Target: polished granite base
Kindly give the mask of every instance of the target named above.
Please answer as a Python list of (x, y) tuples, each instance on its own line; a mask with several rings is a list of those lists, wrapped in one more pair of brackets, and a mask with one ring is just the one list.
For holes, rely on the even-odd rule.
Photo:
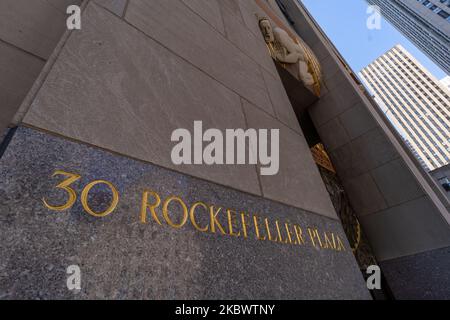
[[(0, 299), (49, 299), (53, 298), (72, 299), (299, 299), (371, 299), (360, 272), (338, 221), (208, 182), (150, 164), (138, 161), (31, 129), (20, 127), (0, 160), (0, 295)], [(67, 267), (77, 265), (81, 272), (81, 290), (69, 290), (67, 286)], [(219, 214), (213, 218), (210, 207)], [(151, 209), (153, 204), (155, 208), (153, 216)]]
[(410, 299), (417, 300), (427, 299), (450, 300), (450, 247), (448, 247), (423, 253), (385, 261), (380, 263), (393, 295), (397, 299)]

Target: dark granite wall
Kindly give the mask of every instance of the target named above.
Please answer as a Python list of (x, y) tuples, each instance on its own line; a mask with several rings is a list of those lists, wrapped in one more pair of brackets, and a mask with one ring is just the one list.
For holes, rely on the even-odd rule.
[[(0, 279), (0, 299), (24, 298), (37, 299), (62, 298), (114, 298), (163, 299), (219, 298), (236, 299), (248, 298), (301, 299), (365, 299), (370, 297), (340, 225), (339, 221), (254, 196), (149, 164), (134, 160), (27, 128), (19, 128), (0, 161)], [(305, 245), (283, 244), (256, 240), (253, 230), (248, 232), (248, 239), (226, 235), (199, 232), (188, 223), (181, 229), (170, 228), (165, 222), (158, 226), (149, 213), (146, 225), (140, 222), (141, 195), (147, 188), (158, 192), (162, 199), (170, 195), (180, 196), (188, 206), (198, 201), (257, 214), (262, 218), (301, 225), (304, 231), (309, 227), (333, 233), (342, 239), (346, 251), (339, 251), (315, 247), (305, 233)], [(118, 189), (120, 200), (114, 212), (103, 218), (94, 217), (84, 212), (79, 196), (84, 186), (96, 179), (106, 179)], [(56, 169), (81, 175), (80, 179), (71, 185), (78, 196), (72, 209), (59, 212), (50, 210), (43, 205), (43, 197), (51, 205), (62, 204), (69, 199), (65, 191), (54, 187), (65, 179), (60, 176), (51, 177)], [(89, 206), (95, 211), (104, 210), (111, 201), (111, 192), (107, 187), (92, 187), (88, 197)], [(81, 291), (77, 295), (66, 288), (66, 267), (77, 264), (81, 270)], [(199, 212), (199, 225), (207, 223)], [(157, 208), (157, 213), (162, 220), (161, 213)]]

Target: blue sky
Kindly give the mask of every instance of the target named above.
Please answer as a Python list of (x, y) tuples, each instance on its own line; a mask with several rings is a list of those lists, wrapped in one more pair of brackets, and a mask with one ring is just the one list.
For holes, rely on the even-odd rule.
[(397, 44), (401, 44), (409, 52), (426, 68), (438, 79), (444, 78), (447, 75), (405, 37), (384, 19), (382, 21), (381, 30), (369, 30), (366, 26), (367, 18), (370, 16), (366, 13), (368, 5), (365, 0), (346, 0), (342, 1), (334, 0), (301, 0), (354, 71), (358, 72), (388, 50)]

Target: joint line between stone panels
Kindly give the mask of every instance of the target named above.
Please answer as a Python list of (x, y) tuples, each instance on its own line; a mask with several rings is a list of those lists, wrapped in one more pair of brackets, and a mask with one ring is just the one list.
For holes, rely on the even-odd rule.
[[(223, 33), (219, 30), (202, 16), (199, 14), (185, 3), (185, 0), (179, 0), (182, 4), (184, 6), (190, 11), (200, 18), (202, 20), (216, 31), (221, 34)], [(225, 28), (225, 24), (222, 13), (221, 9), (219, 7), (221, 21), (224, 27), (224, 31), (225, 35), (225, 37), (227, 33)], [(215, 1), (213, 0), (208, 0), (211, 1)], [(223, 0), (219, 0), (217, 1), (221, 1)], [(191, 0), (186, 0), (189, 1)]]
[[(246, 25), (245, 24), (245, 19), (243, 15), (241, 6), (239, 2), (239, 1), (240, 0), (236, 1), (236, 3), (239, 13), (239, 17), (240, 15), (241, 20), (244, 24), (244, 26), (247, 30), (248, 29)], [(223, 0), (219, 0), (217, 1), (221, 1)], [(247, 1), (248, 1), (248, 0), (244, 0)], [(253, 0), (250, 0), (251, 1)]]
[[(112, 14), (121, 19), (123, 18), (123, 13), (121, 14), (117, 14), (117, 13), (113, 11), (113, 9), (107, 7), (107, 6), (98, 3), (94, 0), (92, 3), (103, 10), (104, 10)], [(92, 0), (87, 0), (90, 1)], [(126, 1), (128, 0), (123, 0)]]
[(5, 44), (7, 46), (11, 47), (27, 54), (35, 58), (40, 60), (40, 61), (45, 63), (48, 60), (44, 58), (27, 50), (17, 46), (16, 45), (5, 40), (0, 38), (0, 42)]
[[(387, 206), (389, 207), (389, 204), (385, 196), (382, 191), (382, 190), (378, 184), (372, 173), (373, 171), (374, 170), (370, 170), (367, 174), (369, 175), (373, 182), (379, 194), (380, 194), (386, 205)], [(405, 203), (410, 201), (412, 200), (407, 200), (409, 201), (405, 201)]]
[[(317, 127), (320, 128), (328, 124), (335, 119), (340, 117), (341, 116), (349, 110), (358, 104), (362, 102), (362, 98), (361, 101), (358, 101), (352, 104), (339, 113), (337, 114), (332, 118), (326, 121), (322, 124)], [(329, 92), (324, 96), (322, 97), (312, 105), (313, 106), (314, 106), (321, 101), (320, 99), (323, 98), (322, 99), (326, 97), (326, 96), (330, 94), (330, 92)], [(366, 131), (366, 132), (354, 138), (355, 139), (369, 131)]]
[[(244, 98), (242, 97), (240, 97), (240, 101), (241, 109), (242, 112), (244, 117), (244, 121), (247, 129), (250, 129), (248, 119), (246, 114), (245, 111), (243, 103)], [(261, 178), (258, 172), (258, 165), (254, 165), (258, 182), (258, 184), (260, 191), (262, 197), (265, 197), (262, 186)], [(247, 99), (246, 101), (248, 102)]]
[(337, 117), (337, 121), (339, 126), (343, 128), (345, 133), (349, 140), (349, 143), (351, 143), (358, 138), (362, 136), (366, 133), (372, 130), (369, 130), (358, 136), (354, 138), (351, 138), (351, 136), (348, 130), (343, 124), (341, 120), (341, 116)]
[[(230, 44), (235, 48), (237, 49), (248, 58), (258, 65), (258, 67), (260, 67), (264, 68), (267, 72), (271, 73), (274, 71), (269, 70), (264, 66), (259, 63), (252, 57), (245, 52), (241, 50), (238, 46), (227, 37), (228, 35), (226, 29), (225, 21), (222, 12), (222, 11), (219, 7), (222, 22), (224, 27), (224, 34), (223, 34), (207, 21), (199, 14), (185, 4), (183, 0), (180, 0), (184, 6), (185, 6), (192, 12), (207, 24), (221, 35), (224, 39), (226, 41)], [(242, 27), (249, 31), (252, 37), (256, 37), (255, 36), (246, 25), (242, 25)], [(240, 10), (239, 8), (240, 14), (242, 17), (242, 14)], [(224, 1), (222, 0), (217, 0), (220, 1)], [(247, 1), (249, 0), (244, 0)]]
[[(331, 153), (347, 145), (350, 145), (358, 139), (364, 135), (376, 131), (374, 130), (382, 129), (379, 127), (375, 127), (354, 138), (351, 139), (346, 143), (340, 146), (329, 150), (330, 154)], [(385, 163), (381, 165), (373, 168), (372, 169), (378, 168), (385, 164)], [(393, 160), (389, 160), (391, 161), (385, 162), (388, 163)], [(372, 170), (370, 169), (365, 172)], [(389, 138), (388, 141), (390, 142)], [(398, 158), (401, 156), (397, 157)]]
[[(287, 124), (283, 121), (275, 116), (271, 114), (259, 106), (257, 105), (245, 98), (240, 96), (243, 99), (263, 113), (271, 118), (277, 122), (278, 122), (284, 126), (288, 129), (293, 133), (302, 137), (303, 137), (303, 134), (297, 131), (292, 128)], [(269, 94), (269, 99), (271, 99), (270, 96)], [(235, 93), (238, 95), (240, 94)]]
[[(250, 103), (269, 116), (275, 120), (279, 122), (285, 126), (293, 132), (298, 135), (303, 136), (303, 131), (299, 132), (294, 129), (289, 125), (279, 118), (278, 114), (275, 108), (274, 102), (273, 102), (269, 92), (268, 86), (264, 77), (262, 73), (261, 69), (259, 69), (264, 84), (266, 88), (267, 92), (272, 108), (274, 115), (271, 114), (265, 110), (249, 101)], [(292, 107), (292, 105), (290, 102), (290, 106)], [(300, 126), (299, 124), (300, 130), (302, 130)], [(262, 66), (259, 67), (262, 68)], [(294, 113), (295, 115), (295, 110)]]
[(265, 78), (264, 77), (263, 70), (261, 70), (261, 66), (259, 66), (259, 72), (261, 75), (264, 85), (270, 101), (272, 110), (274, 114), (277, 119), (279, 118), (279, 116), (277, 112), (273, 100), (272, 102), (272, 98), (269, 92), (268, 85)]
[(362, 171), (360, 175), (353, 177), (354, 178), (358, 177), (376, 170), (383, 167), (384, 166), (393, 163), (395, 161), (399, 160), (403, 160), (401, 156), (396, 156), (395, 158), (381, 164), (372, 168)]
[(408, 203), (408, 202), (412, 202), (423, 198), (425, 199), (429, 199), (429, 197), (425, 194), (423, 194), (419, 196), (402, 202), (388, 207), (384, 209), (379, 210), (375, 212), (370, 213), (363, 216), (361, 217), (363, 218), (378, 214), (382, 214), (383, 212), (384, 211), (399, 207)]
[[(60, 13), (65, 17), (66, 17), (66, 13), (67, 14), (65, 9), (62, 10), (54, 5), (51, 1), (47, 0), (44, 0), (47, 4)], [(81, 7), (84, 0), (81, 0), (80, 3)]]
[(430, 249), (420, 249), (426, 251), (420, 251), (416, 253), (408, 254), (403, 254), (399, 256), (394, 258), (390, 258), (383, 260), (379, 260), (380, 263), (388, 262), (389, 263), (391, 261), (403, 259), (420, 255), (423, 255), (427, 253), (427, 252), (431, 252), (445, 249), (449, 249), (450, 247), (449, 245), (445, 245)]

